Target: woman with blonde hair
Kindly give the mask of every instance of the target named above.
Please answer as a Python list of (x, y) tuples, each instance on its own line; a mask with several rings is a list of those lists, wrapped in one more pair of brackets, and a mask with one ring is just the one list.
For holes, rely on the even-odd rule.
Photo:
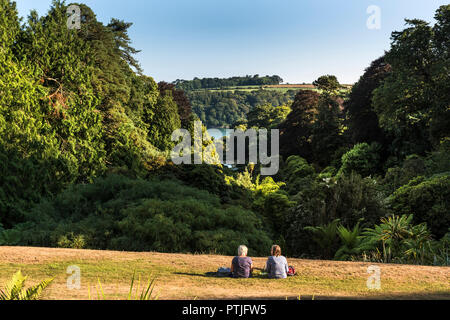
[(273, 245), (271, 249), (271, 255), (268, 259), (266, 263), (266, 271), (268, 274), (269, 278), (276, 279), (283, 279), (287, 278), (287, 275), (289, 271), (289, 267), (287, 261), (285, 257), (281, 255), (281, 248), (277, 245)]

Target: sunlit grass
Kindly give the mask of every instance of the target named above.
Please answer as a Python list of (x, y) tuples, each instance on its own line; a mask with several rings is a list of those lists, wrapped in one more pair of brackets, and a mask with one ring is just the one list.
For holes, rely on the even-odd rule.
[[(46, 249), (45, 261), (38, 256), (36, 261), (28, 261), (24, 263), (11, 263), (0, 258), (0, 287), (19, 269), (31, 279), (37, 281), (54, 276), (53, 283), (43, 297), (47, 299), (97, 299), (99, 291), (101, 299), (127, 299), (129, 293), (131, 280), (134, 274), (141, 276), (140, 292), (149, 279), (157, 278), (154, 284), (154, 292), (158, 294), (159, 299), (260, 299), (296, 299), (300, 296), (305, 299), (343, 298), (439, 298), (450, 299), (450, 286), (448, 282), (450, 275), (450, 268), (390, 265), (381, 265), (382, 275), (382, 289), (378, 291), (367, 290), (367, 263), (359, 263), (289, 259), (289, 263), (295, 266), (298, 272), (297, 276), (281, 280), (270, 280), (255, 274), (255, 278), (247, 279), (218, 278), (206, 276), (207, 272), (216, 271), (218, 267), (227, 266), (232, 257), (205, 255), (189, 255), (175, 254), (107, 252), (75, 250), (69, 251), (56, 250), (54, 256), (48, 257), (53, 249)], [(81, 270), (81, 290), (68, 290), (66, 283), (69, 276), (66, 272), (67, 267), (77, 265)], [(265, 258), (255, 258), (254, 263), (257, 268), (263, 268)], [(27, 252), (40, 249), (32, 249), (19, 253), (18, 259)], [(67, 252), (76, 257), (67, 257)]]

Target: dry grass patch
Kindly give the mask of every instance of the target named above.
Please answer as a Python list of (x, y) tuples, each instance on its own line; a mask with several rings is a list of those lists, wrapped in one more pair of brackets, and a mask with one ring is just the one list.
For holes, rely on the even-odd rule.
[[(50, 299), (89, 299), (88, 288), (91, 287), (91, 296), (96, 297), (95, 286), (99, 278), (108, 299), (123, 299), (127, 297), (134, 270), (141, 275), (141, 281), (145, 282), (151, 274), (158, 276), (156, 291), (160, 293), (160, 299), (296, 299), (300, 296), (304, 299), (343, 299), (347, 298), (368, 299), (450, 299), (450, 267), (439, 267), (377, 264), (381, 267), (382, 291), (371, 291), (366, 288), (368, 263), (288, 259), (298, 272), (298, 276), (283, 280), (272, 280), (260, 278), (246, 279), (229, 279), (208, 277), (204, 273), (214, 271), (221, 266), (229, 266), (232, 257), (207, 255), (146, 253), (38, 248), (10, 247), (0, 247), (0, 284), (4, 284), (18, 268), (30, 278), (30, 285), (50, 276), (56, 279), (43, 298)], [(71, 265), (78, 265), (82, 270), (82, 288), (78, 290), (68, 290), (66, 284), (67, 279), (66, 268)], [(266, 258), (254, 258), (255, 268), (263, 268)]]

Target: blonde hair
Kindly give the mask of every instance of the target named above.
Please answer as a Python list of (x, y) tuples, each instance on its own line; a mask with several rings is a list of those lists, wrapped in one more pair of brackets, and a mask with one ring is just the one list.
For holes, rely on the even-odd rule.
[(242, 245), (238, 247), (238, 256), (240, 256), (247, 255), (248, 251), (248, 248), (244, 245)]
[(271, 249), (271, 255), (274, 256), (278, 257), (281, 256), (281, 247), (277, 245), (273, 245)]

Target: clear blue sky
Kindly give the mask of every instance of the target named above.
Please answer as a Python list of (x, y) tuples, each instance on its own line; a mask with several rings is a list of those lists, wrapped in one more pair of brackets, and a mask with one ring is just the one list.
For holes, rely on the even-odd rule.
[[(156, 81), (210, 77), (225, 77), (251, 74), (270, 75), (277, 74), (290, 83), (311, 82), (323, 74), (335, 74), (342, 83), (356, 82), (370, 62), (380, 56), (389, 48), (391, 31), (403, 29), (405, 18), (419, 18), (432, 22), (436, 9), (449, 1), (427, 0), (84, 0), (77, 0), (91, 6), (100, 21), (107, 23), (112, 17), (135, 23), (130, 32), (134, 47), (143, 51), (137, 56), (146, 74), (154, 77)], [(45, 14), (52, 0), (16, 0), (20, 14), (26, 17), (31, 9), (36, 9), (41, 14)], [(365, 24), (369, 16), (366, 11), (371, 4), (381, 7), (381, 30), (369, 30)]]

